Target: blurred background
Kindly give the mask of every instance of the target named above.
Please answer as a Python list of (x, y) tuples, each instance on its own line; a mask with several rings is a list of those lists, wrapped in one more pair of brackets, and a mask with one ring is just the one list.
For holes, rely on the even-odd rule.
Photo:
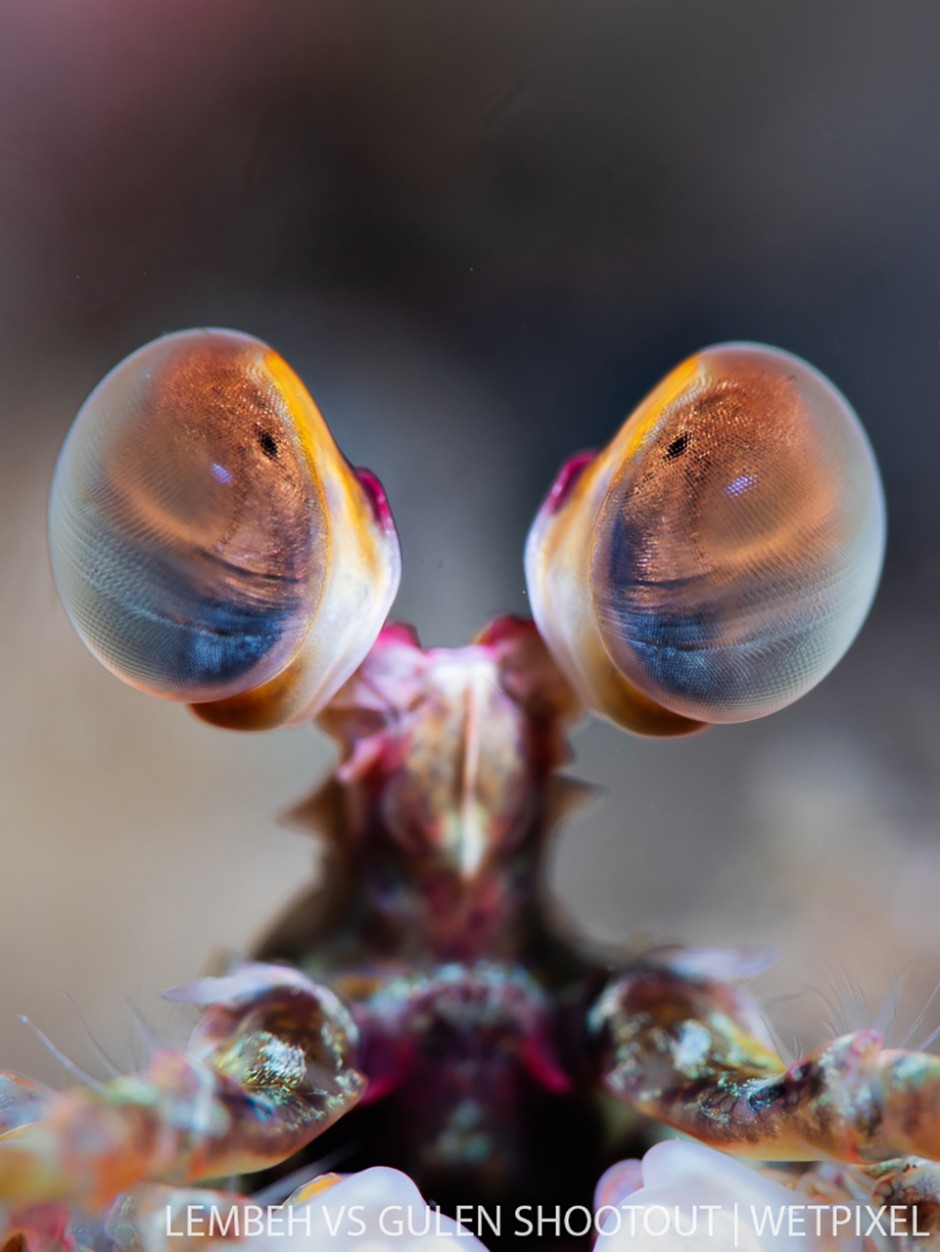
[[(688, 351), (736, 337), (771, 342), (805, 356), (836, 380), (862, 415), (885, 471), (891, 537), (882, 594), (857, 646), (819, 690), (774, 718), (677, 743), (644, 743), (595, 724), (577, 735), (577, 773), (606, 787), (609, 796), (562, 833), (551, 874), (555, 894), (594, 939), (776, 945), (781, 961), (761, 985), (782, 1035), (810, 1043), (833, 1029), (873, 1021), (879, 1002), (904, 980), (895, 1037), (913, 1024), (940, 975), (940, 780), (938, 396), (940, 392), (940, 12), (932, 1), (798, 0), (757, 6), (744, 0), (481, 0), (436, 4), (405, 0), (84, 0), (0, 0), (0, 561), (0, 1064), (51, 1078), (57, 1067), (16, 1015), (27, 1012), (73, 1057), (96, 1068), (91, 1035), (123, 1066), (134, 1061), (133, 1006), (159, 1031), (175, 1029), (158, 991), (199, 974), (215, 950), (242, 950), (312, 874), (313, 842), (275, 821), (328, 767), (332, 750), (308, 729), (251, 737), (215, 731), (110, 679), (73, 636), (51, 586), (44, 513), (57, 448), (87, 391), (126, 353), (161, 332), (204, 323), (238, 327), (272, 342), (305, 377), (349, 458), (380, 473), (404, 540), (405, 576), (395, 615), (415, 621), (426, 643), (459, 644), (494, 612), (527, 610), (521, 558), (527, 525), (561, 461), (574, 450), (603, 443), (646, 390)], [(936, 1003), (913, 1038), (940, 1021)]]

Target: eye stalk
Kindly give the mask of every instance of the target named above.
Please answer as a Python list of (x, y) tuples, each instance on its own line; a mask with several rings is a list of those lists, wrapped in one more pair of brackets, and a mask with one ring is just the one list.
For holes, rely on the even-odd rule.
[(376, 639), (398, 588), (401, 554), (390, 513), (378, 480), (347, 465), (312, 399), (291, 367), (267, 345), (245, 334), (215, 329), (183, 331), (154, 341), (126, 358), (94, 389), (75, 420), (57, 464), (50, 505), (50, 545), (54, 576), (69, 617), (88, 648), (117, 676), (148, 693), (192, 704), (200, 718), (234, 728), (259, 729), (312, 718), (355, 669)]
[(860, 628), (877, 588), (885, 542), (884, 500), (876, 463), (865, 435), (849, 403), (817, 370), (788, 353), (755, 344), (727, 344), (704, 350), (682, 363), (647, 397), (601, 454), (576, 458), (565, 467), (532, 526), (526, 548), (526, 574), (534, 617), (556, 660), (589, 707), (630, 730), (653, 735), (681, 735), (711, 724), (751, 720), (782, 708), (810, 690), (842, 657)]

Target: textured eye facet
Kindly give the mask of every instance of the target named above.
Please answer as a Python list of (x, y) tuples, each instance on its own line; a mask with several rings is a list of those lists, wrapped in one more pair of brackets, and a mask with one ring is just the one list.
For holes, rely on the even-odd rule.
[(775, 711), (803, 695), (838, 662), (862, 624), (877, 586), (884, 546), (884, 504), (875, 462), (864, 434), (845, 398), (816, 370), (789, 354), (757, 345), (735, 344), (708, 349), (683, 363), (646, 399), (603, 453), (572, 466), (546, 501), (532, 529), (527, 548), (527, 574), (536, 620), (559, 661), (589, 706), (630, 728), (654, 734), (686, 733), (708, 723), (744, 721)]
[(185, 331), (156, 341), (129, 356), (98, 385), (79, 413), (60, 456), (50, 504), (50, 542), (55, 579), (71, 619), (88, 647), (118, 676), (147, 692), (197, 705), (200, 715), (223, 724), (257, 728), (311, 716), (359, 663), (377, 635), (397, 588), (400, 560), (394, 526), (371, 476), (358, 476), (342, 458), (315, 404), (287, 363), (263, 343), (234, 331)]

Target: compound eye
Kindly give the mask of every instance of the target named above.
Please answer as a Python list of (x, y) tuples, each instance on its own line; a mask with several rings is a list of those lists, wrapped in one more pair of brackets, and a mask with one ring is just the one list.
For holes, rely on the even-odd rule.
[[(741, 344), (708, 349), (679, 366), (644, 402), (608, 448), (585, 467), (559, 507), (551, 510), (551, 497), (534, 525), (529, 551), (530, 586), (536, 585), (537, 619), (590, 706), (631, 727), (653, 733), (681, 733), (709, 723), (745, 721), (783, 708), (814, 686), (843, 656), (865, 618), (876, 588), (883, 554), (885, 526), (882, 490), (871, 450), (851, 407), (837, 390), (807, 363), (775, 349)], [(565, 597), (581, 598), (578, 612), (565, 611)]]
[(381, 626), (398, 584), (398, 542), (383, 499), (345, 463), (313, 401), (289, 366), (266, 345), (244, 334), (216, 330), (182, 332), (153, 342), (128, 357), (103, 380), (82, 407), (59, 458), (50, 503), (50, 543), (55, 580), (74, 626), (94, 654), (120, 678), (152, 694), (199, 705), (201, 716), (226, 724), (262, 727), (314, 713), (361, 660)]

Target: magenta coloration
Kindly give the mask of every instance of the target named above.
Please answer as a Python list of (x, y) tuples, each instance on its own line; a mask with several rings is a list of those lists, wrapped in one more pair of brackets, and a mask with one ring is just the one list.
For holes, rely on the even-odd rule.
[(549, 512), (554, 513), (561, 509), (568, 498), (580, 476), (596, 455), (595, 451), (586, 450), (576, 454), (568, 459), (561, 468), (550, 490), (546, 503), (546, 507)]
[[(295, 375), (265, 346), (243, 338), (238, 345), (266, 390), (232, 384), (254, 463), (266, 474), (288, 446), (316, 489), (323, 566), (286, 581), (305, 611), (305, 641), (281, 669), (233, 686), (199, 715), (246, 729), (299, 720), (303, 709), (341, 748), (338, 768), (291, 816), (323, 840), (325, 875), (286, 911), (246, 962), (171, 995), (204, 1010), (186, 1049), (156, 1054), (143, 1072), (89, 1089), (54, 1094), (0, 1074), (0, 1212), (6, 1252), (102, 1247), (169, 1249), (152, 1220), (162, 1203), (180, 1210), (205, 1180), (242, 1172), (247, 1192), (309, 1162), (310, 1176), (289, 1202), (315, 1208), (333, 1187), (372, 1197), (416, 1193), (397, 1168), (450, 1212), (466, 1206), (589, 1209), (599, 1177), (598, 1205), (653, 1189), (671, 1153), (626, 1161), (666, 1124), (731, 1153), (767, 1160), (813, 1162), (798, 1185), (839, 1198), (891, 1195), (940, 1233), (936, 1204), (940, 1150), (940, 1062), (922, 1053), (884, 1050), (874, 1034), (846, 1036), (788, 1066), (768, 1038), (759, 1007), (740, 984), (761, 968), (760, 953), (648, 951), (611, 970), (585, 955), (546, 902), (542, 887), (553, 831), (587, 791), (560, 771), (570, 758), (568, 733), (589, 708), (639, 732), (666, 736), (704, 729), (703, 714), (730, 721), (755, 693), (747, 675), (762, 641), (771, 640), (781, 690), (792, 699), (844, 652), (875, 589), (883, 535), (880, 485), (863, 436), (846, 402), (808, 366), (773, 350), (740, 345), (691, 357), (652, 394), (606, 450), (569, 461), (534, 525), (526, 558), (538, 623), (499, 617), (463, 648), (423, 648), (413, 627), (380, 621), (398, 574), (398, 547), (385, 495), (367, 470), (350, 473)], [(113, 629), (102, 587), (128, 587), (122, 612), (134, 616), (136, 532), (105, 510), (88, 515), (66, 476), (68, 517), (82, 527), (82, 553), (107, 567), (86, 578), (67, 531), (65, 557), (94, 617)], [(195, 414), (218, 332), (173, 341), (166, 386), (181, 390)], [(187, 562), (171, 500), (148, 512), (148, 560)], [(224, 538), (264, 530), (259, 491), (224, 501)], [(649, 569), (664, 642), (630, 635), (631, 604), (647, 601)], [(229, 413), (213, 405), (211, 471), (218, 486)], [(84, 477), (105, 486), (112, 463), (78, 438)], [(832, 450), (849, 447), (858, 462), (849, 492), (825, 462)], [(200, 650), (193, 645), (176, 686), (200, 692)], [(122, 411), (102, 385), (109, 429), (123, 439)], [(382, 590), (365, 618), (342, 627), (375, 582)], [(240, 608), (212, 590), (213, 628)], [(719, 1155), (678, 1153), (678, 1177)], [(348, 1178), (321, 1176), (316, 1160), (335, 1154)], [(708, 699), (660, 701), (661, 692), (694, 687)], [(510, 1232), (491, 1231), (487, 1247), (515, 1246)], [(658, 501), (668, 510), (668, 535), (656, 531)], [(278, 413), (277, 440), (262, 420), (272, 404)], [(218, 1192), (218, 1203), (237, 1214), (239, 1197)], [(293, 509), (297, 494), (284, 476), (282, 491)], [(721, 553), (721, 577), (713, 577), (710, 552)], [(755, 1174), (756, 1191), (782, 1188)], [(215, 571), (210, 541), (199, 558)], [(134, 383), (133, 357), (118, 374)], [(672, 560), (677, 601), (668, 604)]]

